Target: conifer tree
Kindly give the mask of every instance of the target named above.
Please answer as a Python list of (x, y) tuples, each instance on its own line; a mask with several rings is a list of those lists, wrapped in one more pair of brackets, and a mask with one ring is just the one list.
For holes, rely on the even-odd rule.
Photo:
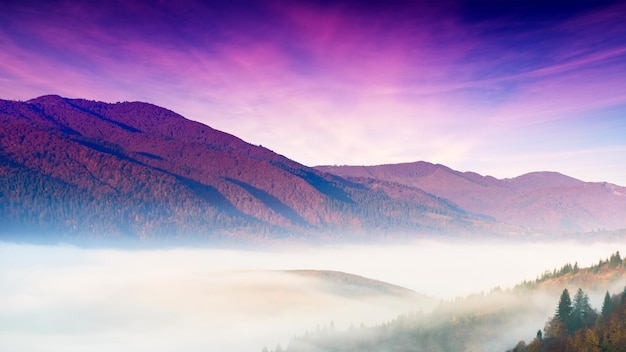
[(597, 315), (591, 306), (589, 302), (589, 298), (587, 294), (580, 288), (579, 288), (574, 298), (572, 310), (568, 328), (569, 331), (577, 330), (583, 327), (588, 327), (592, 326), (595, 320)]
[(622, 260), (619, 251), (618, 251), (612, 255), (611, 256), (609, 260), (609, 267), (612, 269), (617, 267), (622, 264)]
[(570, 297), (569, 292), (566, 287), (563, 291), (560, 298), (555, 315), (555, 318), (559, 321), (567, 325), (572, 311), (572, 306)]
[(603, 319), (607, 317), (610, 314), (614, 307), (613, 308), (613, 303), (610, 296), (609, 292), (607, 291), (605, 295), (602, 308), (601, 313)]

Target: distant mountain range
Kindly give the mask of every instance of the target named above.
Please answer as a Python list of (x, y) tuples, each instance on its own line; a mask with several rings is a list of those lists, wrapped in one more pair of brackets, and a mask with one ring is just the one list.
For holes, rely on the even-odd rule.
[(334, 174), (356, 182), (364, 183), (368, 179), (384, 180), (420, 189), (449, 201), (470, 213), (485, 215), (499, 222), (545, 231), (564, 231), (581, 232), (599, 230), (626, 228), (626, 188), (607, 183), (584, 182), (555, 172), (534, 172), (510, 179), (499, 179), (470, 172), (458, 172), (443, 165), (421, 162), (373, 166), (317, 166), (317, 170)]
[(378, 239), (388, 236), (403, 236), (532, 233), (536, 231), (587, 231), (600, 228), (613, 229), (626, 228), (626, 188), (603, 183), (587, 183), (554, 173), (535, 173), (508, 180), (500, 180), (471, 173), (461, 173), (442, 166), (422, 162), (371, 167), (307, 167), (263, 147), (249, 144), (236, 137), (185, 118), (173, 112), (147, 103), (127, 102), (113, 104), (54, 96), (44, 96), (24, 102), (0, 100), (0, 234), (6, 238), (44, 237), (49, 238), (129, 238), (261, 240), (272, 238), (297, 237), (316, 240), (349, 238)]

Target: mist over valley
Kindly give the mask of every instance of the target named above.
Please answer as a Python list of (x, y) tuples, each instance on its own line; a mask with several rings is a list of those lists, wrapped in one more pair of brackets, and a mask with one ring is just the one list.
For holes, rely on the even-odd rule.
[(184, 346), (185, 350), (259, 351), (265, 346), (287, 348), (294, 337), (325, 332), (368, 331), (377, 336), (375, 327), (409, 316), (423, 328), (448, 322), (451, 316), (502, 309), (508, 305), (515, 308), (504, 316), (512, 319), (495, 327), (477, 322), (476, 329), (491, 329), (490, 336), (504, 339), (492, 346), (511, 347), (520, 340), (532, 338), (552, 313), (563, 285), (574, 291), (579, 284), (589, 290), (594, 307), (599, 307), (604, 291), (621, 292), (625, 283), (622, 270), (618, 276), (584, 282), (567, 282), (529, 293), (527, 297), (514, 295), (509, 290), (525, 280), (532, 281), (545, 272), (575, 261), (581, 268), (597, 263), (598, 259), (625, 247), (623, 243), (497, 243), (423, 241), (409, 244), (380, 246), (281, 246), (252, 250), (197, 248), (182, 248), (139, 250), (81, 248), (67, 245), (45, 246), (4, 243), (0, 244), (0, 349), (16, 351), (78, 351), (87, 348), (94, 351), (118, 349), (165, 351)]

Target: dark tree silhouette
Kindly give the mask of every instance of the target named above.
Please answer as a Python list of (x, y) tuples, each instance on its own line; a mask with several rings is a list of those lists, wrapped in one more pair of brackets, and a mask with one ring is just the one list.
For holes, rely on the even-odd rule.
[(588, 295), (580, 288), (576, 292), (573, 303), (573, 308), (571, 314), (570, 320), (570, 324), (567, 329), (570, 331), (577, 330), (584, 327), (592, 327), (597, 317), (597, 314), (590, 304)]
[(603, 305), (601, 310), (601, 314), (603, 319), (607, 317), (612, 311), (614, 307), (613, 308), (613, 303), (610, 295), (608, 291), (607, 291), (604, 298)]
[(560, 297), (555, 316), (557, 320), (567, 325), (572, 312), (572, 304), (568, 289), (564, 289)]

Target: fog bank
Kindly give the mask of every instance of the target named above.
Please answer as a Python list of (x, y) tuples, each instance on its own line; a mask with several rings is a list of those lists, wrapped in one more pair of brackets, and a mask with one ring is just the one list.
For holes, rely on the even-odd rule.
[(312, 269), (343, 271), (399, 285), (430, 296), (447, 299), (487, 290), (497, 286), (508, 288), (524, 279), (532, 279), (546, 270), (561, 266), (567, 262), (588, 266), (618, 250), (624, 252), (624, 244), (510, 244), (506, 243), (490, 244), (423, 241), (408, 245), (312, 247), (286, 247), (261, 250), (189, 249), (134, 250), (84, 249), (68, 246), (37, 246), (0, 243), (0, 350), (21, 351), (170, 351), (174, 350), (195, 351), (260, 351), (265, 344), (272, 349), (279, 342), (285, 347), (290, 338), (333, 322), (337, 329), (345, 329), (351, 324), (374, 324), (387, 321), (409, 309), (387, 297), (361, 297), (358, 301), (327, 291), (313, 280), (277, 272), (258, 272), (264, 270)]

